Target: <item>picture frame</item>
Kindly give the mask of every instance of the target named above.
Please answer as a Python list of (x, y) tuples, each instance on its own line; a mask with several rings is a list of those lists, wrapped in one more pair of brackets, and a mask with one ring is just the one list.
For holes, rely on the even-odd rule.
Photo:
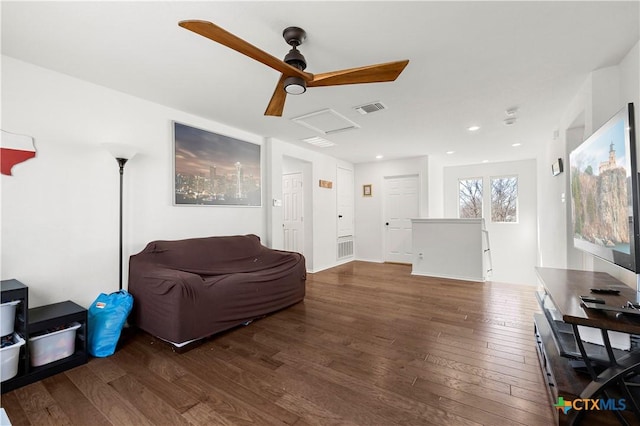
[(562, 158), (558, 158), (557, 161), (552, 164), (552, 174), (553, 176), (557, 176), (563, 172), (563, 163)]
[(173, 198), (174, 205), (207, 206), (235, 206), (258, 207), (262, 206), (261, 175), (261, 145), (241, 140), (228, 136), (201, 129), (174, 121), (173, 126), (174, 193)]
[(333, 183), (332, 181), (324, 180), (319, 180), (319, 187), (322, 188), (328, 189), (332, 189), (333, 185)]
[(366, 197), (371, 197), (372, 195), (372, 185), (370, 184), (367, 184), (363, 185), (363, 196)]

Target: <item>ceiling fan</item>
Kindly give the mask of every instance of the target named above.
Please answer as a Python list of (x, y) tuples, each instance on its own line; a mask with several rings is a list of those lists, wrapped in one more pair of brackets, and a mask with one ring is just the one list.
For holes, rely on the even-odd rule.
[(306, 34), (303, 29), (296, 27), (288, 27), (283, 32), (284, 39), (292, 48), (282, 61), (210, 22), (199, 20), (186, 20), (179, 22), (179, 26), (221, 44), (264, 64), (282, 73), (275, 90), (265, 112), (266, 116), (282, 116), (287, 94), (301, 94), (305, 92), (307, 87), (314, 87), (394, 81), (410, 61), (404, 60), (316, 74), (305, 72), (306, 60), (297, 48), (306, 39)]

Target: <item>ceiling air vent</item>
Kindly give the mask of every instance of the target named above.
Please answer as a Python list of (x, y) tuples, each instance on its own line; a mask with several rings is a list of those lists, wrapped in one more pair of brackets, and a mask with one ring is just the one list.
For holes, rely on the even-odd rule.
[(316, 136), (315, 137), (311, 137), (303, 139), (301, 140), (303, 141), (310, 144), (315, 146), (324, 148), (326, 147), (335, 146), (336, 144), (330, 141), (320, 137)]
[(353, 129), (359, 128), (360, 126), (336, 112), (330, 109), (326, 109), (294, 118), (291, 118), (294, 122), (318, 132), (324, 135), (327, 135)]
[(373, 102), (371, 103), (355, 107), (354, 109), (363, 115), (372, 113), (378, 111), (387, 109), (387, 108), (383, 103), (379, 102)]

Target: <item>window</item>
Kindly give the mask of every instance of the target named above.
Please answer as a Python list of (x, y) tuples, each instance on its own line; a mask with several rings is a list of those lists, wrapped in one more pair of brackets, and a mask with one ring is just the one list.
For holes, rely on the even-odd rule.
[(518, 184), (518, 178), (515, 176), (502, 177), (491, 178), (491, 218), (492, 222), (517, 222), (517, 206)]
[(459, 218), (482, 218), (482, 198), (483, 185), (482, 178), (471, 178), (467, 179), (459, 179)]

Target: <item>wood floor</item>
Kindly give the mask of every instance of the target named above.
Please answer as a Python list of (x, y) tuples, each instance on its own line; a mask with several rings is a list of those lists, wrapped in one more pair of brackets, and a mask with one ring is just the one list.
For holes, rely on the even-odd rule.
[(462, 282), (410, 276), (410, 266), (355, 262), (308, 276), (306, 301), (211, 339), (187, 353), (177, 354), (167, 345), (142, 332), (131, 332), (119, 350), (112, 357), (90, 360), (88, 364), (2, 395), (1, 404), (14, 425), (232, 425), (241, 424), (264, 425), (280, 424), (297, 425), (552, 425), (552, 413), (540, 372), (534, 344), (532, 318), (537, 309), (533, 286)]

